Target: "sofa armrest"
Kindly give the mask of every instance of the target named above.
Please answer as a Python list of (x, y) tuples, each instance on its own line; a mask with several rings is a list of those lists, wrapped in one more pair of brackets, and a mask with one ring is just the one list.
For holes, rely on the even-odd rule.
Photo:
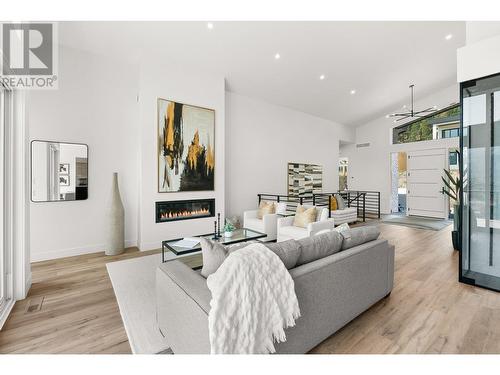
[(277, 222), (277, 226), (280, 227), (292, 226), (295, 218), (295, 216), (286, 216), (288, 217), (283, 217), (278, 219)]
[(317, 233), (322, 230), (329, 229), (333, 229), (334, 225), (334, 223), (332, 219), (328, 219), (328, 220), (319, 221), (308, 224), (307, 228), (309, 236), (315, 235)]
[(269, 236), (267, 237), (273, 240), (276, 239), (278, 214), (267, 214), (263, 216), (264, 232)]
[(258, 210), (247, 210), (249, 211), (244, 211), (243, 215), (244, 221), (247, 219), (254, 219), (258, 217)]
[(211, 294), (206, 283), (206, 279), (183, 263), (177, 260), (164, 263), (157, 268), (156, 279), (157, 313), (158, 328), (164, 335), (174, 353), (179, 354), (186, 353), (197, 354), (210, 353), (210, 347), (208, 327), (208, 313), (210, 309)]

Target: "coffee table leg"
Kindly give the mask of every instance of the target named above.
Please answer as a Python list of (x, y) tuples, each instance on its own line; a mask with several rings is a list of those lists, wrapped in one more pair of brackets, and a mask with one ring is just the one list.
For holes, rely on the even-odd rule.
[(162, 263), (166, 262), (165, 261), (165, 252), (164, 248), (165, 248), (164, 244), (162, 242)]

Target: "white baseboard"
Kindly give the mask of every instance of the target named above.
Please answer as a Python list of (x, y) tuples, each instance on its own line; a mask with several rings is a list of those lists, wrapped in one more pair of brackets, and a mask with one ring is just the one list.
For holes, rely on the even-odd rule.
[[(95, 245), (65, 249), (43, 252), (36, 252), (31, 254), (31, 262), (36, 262), (56, 259), (74, 256), (94, 253), (103, 252), (104, 247), (103, 243), (98, 245)], [(125, 247), (133, 247), (137, 246), (137, 240), (125, 240)]]
[(140, 251), (147, 251), (152, 250), (161, 249), (161, 241), (157, 241), (155, 242), (139, 243), (138, 247)]

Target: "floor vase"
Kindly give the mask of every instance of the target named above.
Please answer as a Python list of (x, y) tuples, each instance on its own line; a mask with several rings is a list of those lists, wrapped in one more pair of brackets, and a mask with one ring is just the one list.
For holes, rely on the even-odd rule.
[(106, 221), (105, 230), (106, 230), (105, 237), (106, 237), (105, 250), (105, 255), (117, 255), (123, 253), (124, 249), (124, 207), (121, 198), (118, 183), (118, 174), (114, 173), (113, 175), (111, 192), (107, 207), (105, 221)]

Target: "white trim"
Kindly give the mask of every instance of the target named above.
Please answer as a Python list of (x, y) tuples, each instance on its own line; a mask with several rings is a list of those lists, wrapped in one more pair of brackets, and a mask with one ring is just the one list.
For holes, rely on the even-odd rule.
[[(31, 262), (36, 262), (56, 259), (69, 257), (88, 254), (99, 253), (104, 252), (104, 244), (97, 245), (91, 245), (87, 246), (56, 250), (39, 252), (31, 254)], [(125, 240), (125, 248), (132, 247), (137, 247), (137, 240)]]
[(147, 251), (152, 250), (161, 249), (161, 242), (163, 241), (156, 241), (154, 242), (149, 242), (139, 243), (139, 247), (138, 245), (140, 251)]
[(29, 260), (30, 249), (29, 226), (29, 169), (29, 147), (28, 127), (26, 121), (26, 95), (24, 91), (14, 91), (13, 100), (13, 146), (12, 151), (13, 159), (11, 164), (13, 181), (12, 199), (13, 203), (13, 219), (12, 241), (14, 257), (14, 265), (13, 269), (14, 281), (14, 298), (18, 300), (26, 298), (28, 292), (31, 285), (26, 283), (31, 279), (31, 270)]
[(0, 331), (7, 320), (10, 313), (15, 304), (15, 300), (11, 299), (7, 301), (7, 305), (5, 307), (1, 312), (0, 310)]
[(0, 150), (2, 154), (0, 158), (1, 166), (0, 172), (2, 176), (0, 180), (1, 185), (0, 198), (2, 201), (1, 217), (2, 232), (0, 238), (2, 242), (3, 259), (0, 262), (6, 273), (4, 282), (5, 282), (4, 288), (5, 293), (0, 312), (0, 328), (1, 328), (14, 304), (13, 259), (12, 234), (12, 206), (11, 195), (12, 189), (11, 172), (12, 148), (13, 108), (13, 91), (4, 85), (2, 85), (2, 90), (4, 90), (6, 106), (0, 122), (0, 142), (2, 142), (2, 146)]

